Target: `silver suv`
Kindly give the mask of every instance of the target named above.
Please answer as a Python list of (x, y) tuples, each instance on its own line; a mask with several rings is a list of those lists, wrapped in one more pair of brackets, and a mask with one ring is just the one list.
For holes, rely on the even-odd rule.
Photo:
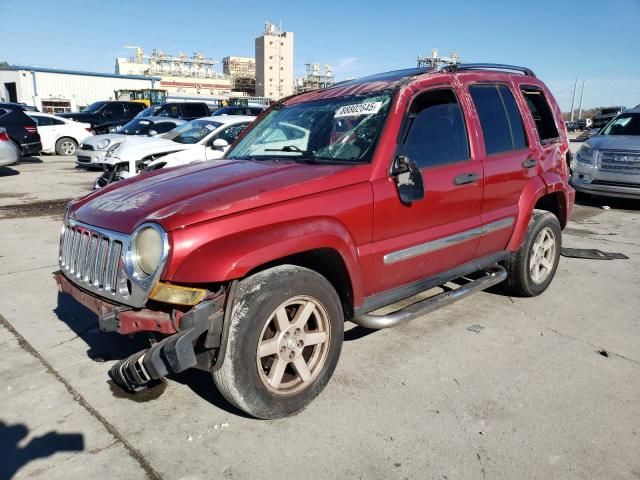
[(574, 188), (578, 191), (592, 194), (628, 198), (640, 198), (640, 107), (625, 111), (617, 116), (600, 132), (586, 141), (576, 154), (572, 165), (573, 169), (571, 181)]

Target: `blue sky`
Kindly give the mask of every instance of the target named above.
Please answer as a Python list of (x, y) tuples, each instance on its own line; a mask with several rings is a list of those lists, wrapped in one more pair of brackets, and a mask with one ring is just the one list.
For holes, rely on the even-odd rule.
[(463, 60), (519, 64), (531, 67), (550, 87), (564, 110), (569, 110), (575, 77), (586, 78), (584, 101), (586, 107), (613, 105), (634, 106), (640, 102), (640, 0), (520, 1), (405, 0), (396, 2), (329, 0), (287, 2), (283, 1), (167, 1), (15, 0), (0, 0), (0, 59), (12, 63), (108, 72), (113, 72), (116, 57), (129, 55), (123, 45), (139, 45), (149, 52), (154, 47), (171, 53), (199, 51), (218, 60), (227, 55), (254, 56), (254, 37), (261, 33), (264, 21), (281, 22), (284, 30), (295, 32), (294, 69), (297, 75), (303, 74), (305, 62), (332, 63), (337, 80), (388, 70), (414, 66), (417, 54), (428, 54), (434, 46), (444, 55), (456, 49)]

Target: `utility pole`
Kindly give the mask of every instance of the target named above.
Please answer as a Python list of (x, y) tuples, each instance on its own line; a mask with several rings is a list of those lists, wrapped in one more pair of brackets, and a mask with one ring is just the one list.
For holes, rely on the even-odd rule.
[(585, 79), (583, 79), (581, 91), (581, 94), (579, 104), (579, 111), (578, 120), (580, 120), (582, 116), (582, 112), (583, 98), (584, 93)]
[(572, 99), (571, 108), (570, 121), (572, 121), (573, 123), (574, 117), (574, 108), (576, 92), (577, 87), (577, 83), (578, 79), (576, 78), (574, 85), (573, 95)]

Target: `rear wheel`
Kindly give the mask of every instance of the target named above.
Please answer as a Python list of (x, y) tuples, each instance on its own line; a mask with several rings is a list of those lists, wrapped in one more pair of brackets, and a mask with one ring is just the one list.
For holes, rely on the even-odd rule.
[(339, 297), (327, 279), (312, 270), (290, 265), (283, 265), (260, 272), (240, 282), (232, 314), (227, 346), (222, 366), (212, 374), (216, 385), (225, 398), (237, 407), (255, 417), (269, 419), (287, 416), (300, 411), (319, 394), (329, 381), (337, 364), (342, 346), (344, 319)]
[(56, 142), (55, 149), (57, 155), (68, 156), (74, 155), (76, 152), (78, 144), (74, 139), (66, 137), (60, 139)]
[(531, 219), (524, 242), (520, 248), (505, 264), (508, 274), (507, 280), (502, 284), (508, 293), (519, 296), (528, 297), (537, 296), (546, 290), (555, 275), (559, 261), (561, 246), (561, 228), (558, 219), (550, 212), (535, 210)]

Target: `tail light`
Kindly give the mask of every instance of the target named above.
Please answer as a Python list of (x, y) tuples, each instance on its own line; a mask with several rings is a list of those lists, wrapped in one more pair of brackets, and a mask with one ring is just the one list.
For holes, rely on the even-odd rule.
[(28, 126), (24, 126), (24, 128), (29, 134), (33, 134), (37, 133), (37, 128), (36, 126), (26, 125)]
[(0, 141), (10, 141), (10, 139), (6, 131), (2, 130), (4, 131), (0, 131)]

